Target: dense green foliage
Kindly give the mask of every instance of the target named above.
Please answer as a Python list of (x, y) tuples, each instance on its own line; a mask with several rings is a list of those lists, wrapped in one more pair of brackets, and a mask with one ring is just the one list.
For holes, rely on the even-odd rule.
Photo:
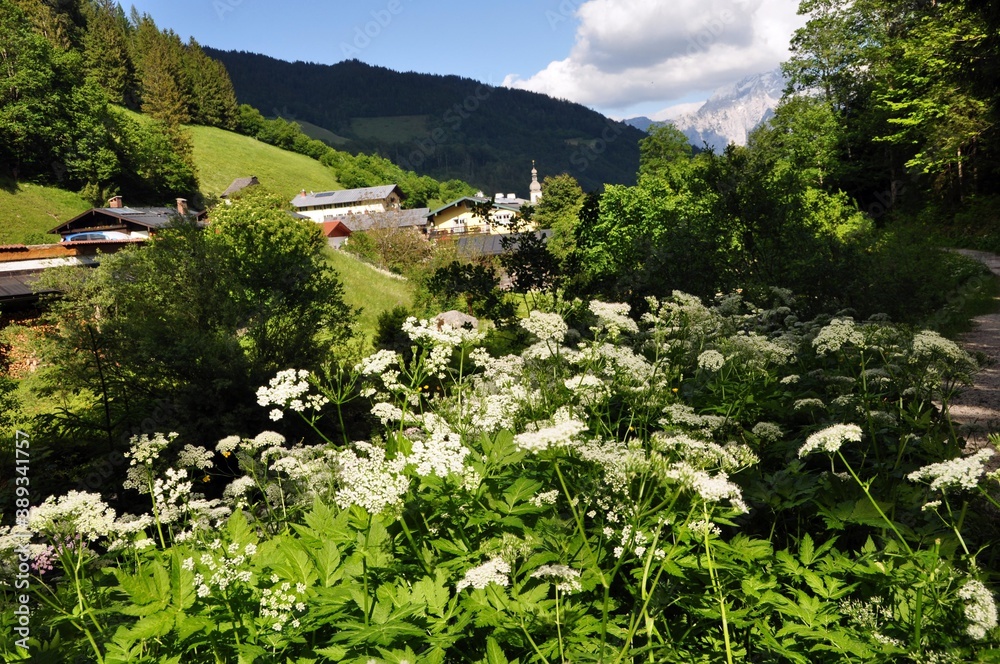
[(49, 479), (54, 482), (86, 476), (89, 467), (103, 458), (94, 454), (118, 451), (121, 440), (140, 428), (150, 413), (159, 410), (158, 424), (182, 432), (219, 432), (261, 425), (261, 417), (252, 412), (253, 386), (286, 365), (316, 370), (335, 346), (351, 334), (354, 312), (343, 303), (342, 285), (325, 257), (326, 245), (315, 224), (290, 218), (281, 200), (255, 190), (231, 205), (217, 208), (209, 231), (185, 223), (160, 234), (147, 245), (105, 256), (97, 270), (72, 269), (52, 278), (65, 294), (50, 304), (51, 340), (41, 351), (48, 377), (44, 382), (49, 399), (71, 405), (48, 415), (38, 425), (37, 441), (60, 450), (66, 464)]
[(794, 90), (816, 90), (833, 116), (816, 125), (820, 138), (813, 149), (829, 169), (827, 182), (854, 195), (866, 211), (878, 204), (883, 211), (907, 201), (912, 207), (935, 199), (954, 203), (978, 194), (996, 195), (1000, 148), (1000, 31), (1000, 17), (992, 4), (976, 0), (949, 2), (893, 2), (885, 0), (807, 0), (799, 9), (809, 20), (792, 38), (792, 58), (783, 66)]
[[(350, 141), (336, 146), (349, 151), (379, 154), (406, 169), (444, 180), (459, 178), (489, 192), (504, 191), (525, 182), (531, 159), (537, 159), (540, 169), (548, 173), (570, 172), (589, 191), (610, 183), (630, 184), (638, 164), (638, 142), (644, 134), (635, 128), (608, 119), (580, 105), (534, 93), (489, 85), (459, 77), (396, 72), (351, 59), (331, 66), (303, 62), (289, 63), (253, 53), (208, 50), (211, 56), (226, 64), (240, 100), (268, 114), (291, 120), (300, 119), (329, 130)], [(424, 128), (391, 138), (386, 131), (377, 136), (358, 131), (357, 119), (426, 116)]]
[[(118, 5), (104, 0), (84, 0), (53, 5), (35, 0), (5, 0), (0, 5), (3, 75), (0, 79), (0, 160), (10, 171), (1, 175), (78, 190), (94, 204), (104, 202), (110, 193), (121, 193), (133, 200), (161, 201), (179, 195), (196, 198), (197, 182), (188, 139), (180, 124), (187, 122), (234, 128), (236, 119), (235, 95), (223, 66), (205, 55), (194, 42), (185, 46), (174, 33), (160, 31), (148, 15), (126, 18)], [(157, 121), (138, 124), (114, 105), (143, 109)]]

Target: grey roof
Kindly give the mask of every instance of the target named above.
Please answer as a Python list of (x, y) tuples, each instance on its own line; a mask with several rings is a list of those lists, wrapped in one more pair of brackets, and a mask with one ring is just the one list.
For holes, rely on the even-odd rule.
[[(299, 208), (347, 203), (354, 203), (373, 200), (383, 200), (399, 188), (394, 184), (383, 186), (314, 193), (306, 196), (298, 195), (292, 201), (292, 205)], [(399, 191), (400, 198), (404, 197), (401, 191)]]
[(231, 195), (247, 187), (252, 186), (259, 185), (259, 182), (256, 176), (248, 176), (250, 177), (236, 178), (227, 189), (221, 194), (220, 198), (227, 198)]
[[(509, 234), (473, 234), (457, 236), (455, 241), (459, 255), (465, 257), (481, 255), (500, 255), (505, 251), (501, 243), (501, 238), (513, 236)], [(551, 237), (553, 232), (549, 229), (534, 232), (547, 242)]]
[[(49, 231), (54, 234), (84, 230), (86, 226), (77, 227), (75, 222), (98, 215), (104, 215), (124, 221), (131, 222), (150, 229), (157, 230), (169, 226), (178, 215), (177, 209), (172, 207), (161, 207), (139, 208), (121, 207), (123, 208), (94, 208), (83, 213)], [(204, 212), (189, 211), (188, 216), (200, 219), (204, 216)]]
[(359, 213), (329, 216), (334, 217), (328, 221), (339, 221), (346, 225), (352, 232), (368, 230), (376, 226), (413, 227), (426, 227), (429, 210), (428, 208), (417, 208), (413, 209), (403, 209), (372, 213)]

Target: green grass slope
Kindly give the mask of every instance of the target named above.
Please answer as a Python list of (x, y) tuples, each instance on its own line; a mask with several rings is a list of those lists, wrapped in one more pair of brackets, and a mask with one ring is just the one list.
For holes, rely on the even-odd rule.
[(192, 138), (194, 155), (201, 192), (206, 196), (218, 196), (236, 179), (241, 177), (256, 176), (262, 185), (290, 200), (303, 188), (313, 191), (321, 191), (342, 189), (332, 170), (312, 158), (286, 151), (249, 137), (211, 127), (191, 126), (189, 130)]
[(388, 311), (397, 306), (413, 307), (413, 286), (408, 282), (384, 274), (346, 252), (332, 250), (328, 252), (330, 262), (337, 271), (343, 283), (345, 291), (345, 301), (349, 306), (361, 309), (357, 327), (370, 343), (376, 331), (378, 316), (383, 312)]
[(49, 230), (63, 222), (89, 209), (90, 205), (77, 194), (53, 187), (26, 183), (15, 183), (8, 179), (0, 179), (0, 244), (17, 244), (27, 242), (58, 242), (59, 238), (55, 235), (43, 237)]

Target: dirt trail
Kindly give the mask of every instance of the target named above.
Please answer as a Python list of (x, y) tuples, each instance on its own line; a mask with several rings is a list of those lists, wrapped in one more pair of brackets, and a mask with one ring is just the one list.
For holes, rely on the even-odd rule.
[[(970, 353), (982, 353), (993, 362), (976, 374), (973, 386), (967, 388), (953, 401), (949, 410), (952, 420), (960, 426), (960, 432), (966, 436), (969, 448), (978, 448), (986, 444), (988, 433), (1000, 431), (1000, 312), (973, 318), (973, 330), (959, 337), (958, 342)], [(969, 250), (957, 250), (957, 252), (983, 262), (995, 274), (1000, 276), (1000, 256), (985, 252)]]

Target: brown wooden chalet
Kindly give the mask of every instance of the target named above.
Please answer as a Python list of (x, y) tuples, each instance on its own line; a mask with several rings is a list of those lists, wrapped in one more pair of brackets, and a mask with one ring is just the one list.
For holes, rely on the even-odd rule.
[(52, 229), (48, 232), (65, 237), (70, 234), (91, 231), (116, 231), (126, 233), (135, 238), (147, 237), (168, 226), (178, 217), (187, 217), (199, 222), (206, 218), (207, 212), (189, 210), (186, 199), (178, 198), (176, 207), (125, 207), (121, 195), (110, 199), (108, 207), (94, 208), (75, 217)]

